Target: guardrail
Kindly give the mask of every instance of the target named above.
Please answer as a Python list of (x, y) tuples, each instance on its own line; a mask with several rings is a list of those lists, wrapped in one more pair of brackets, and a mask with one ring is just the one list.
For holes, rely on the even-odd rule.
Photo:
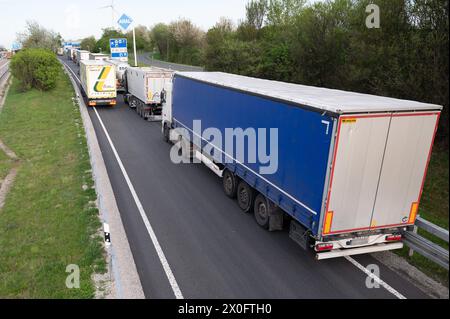
[(405, 239), (405, 243), (410, 249), (410, 257), (415, 252), (423, 256), (448, 270), (449, 270), (449, 251), (425, 238), (421, 236), (417, 233), (419, 228), (449, 243), (449, 231), (431, 223), (432, 222), (427, 221), (419, 216), (416, 221), (416, 225), (413, 232), (406, 232), (404, 235)]

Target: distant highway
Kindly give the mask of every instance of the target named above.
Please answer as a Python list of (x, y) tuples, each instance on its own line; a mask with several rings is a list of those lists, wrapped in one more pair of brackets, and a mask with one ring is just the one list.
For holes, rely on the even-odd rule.
[(2, 84), (5, 79), (7, 72), (8, 74), (9, 68), (9, 60), (5, 59), (1, 58), (3, 59), (0, 59), (0, 84)]
[[(423, 292), (369, 255), (320, 261), (315, 261), (313, 252), (306, 252), (290, 239), (287, 232), (270, 233), (257, 226), (252, 215), (242, 213), (236, 202), (223, 195), (221, 180), (202, 165), (174, 165), (169, 158), (170, 146), (162, 141), (160, 123), (150, 123), (143, 120), (120, 99), (115, 108), (90, 108), (89, 113), (94, 125), (142, 284), (147, 298), (267, 298), (346, 298), (365, 299), (428, 298)], [(380, 288), (367, 288), (368, 265), (377, 265), (380, 270)], [(65, 59), (60, 59), (73, 70), (72, 77), (77, 78), (78, 67)], [(153, 235), (141, 217), (143, 212), (154, 230)], [(156, 236), (160, 245), (156, 247), (151, 236)], [(161, 263), (161, 251), (165, 256), (167, 264)], [(131, 184), (136, 192), (130, 191)], [(142, 55), (140, 60), (146, 62)]]

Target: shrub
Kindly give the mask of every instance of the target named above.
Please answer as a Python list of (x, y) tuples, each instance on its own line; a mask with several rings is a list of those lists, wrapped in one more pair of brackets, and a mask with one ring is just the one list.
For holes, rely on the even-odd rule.
[(11, 62), (11, 66), (10, 66), (12, 75), (19, 80), (21, 89), (25, 91), (34, 88), (45, 91), (52, 89), (56, 86), (57, 77), (60, 71), (60, 65), (54, 53), (50, 51), (42, 49), (27, 49), (20, 52), (14, 56)]

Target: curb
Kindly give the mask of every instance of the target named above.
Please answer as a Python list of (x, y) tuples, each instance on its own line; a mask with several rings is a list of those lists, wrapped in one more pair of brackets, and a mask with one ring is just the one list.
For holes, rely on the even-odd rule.
[(120, 299), (145, 299), (145, 297), (131, 250), (122, 221), (107, 171), (94, 127), (83, 99), (81, 97), (81, 92), (68, 67), (64, 62), (60, 61), (64, 67), (66, 72), (70, 79), (74, 88), (79, 103), (79, 107), (86, 135), (94, 183), (98, 198), (98, 206), (101, 218), (108, 225), (112, 240), (112, 245), (106, 246), (109, 262), (112, 267), (113, 287), (114, 287), (111, 298)]

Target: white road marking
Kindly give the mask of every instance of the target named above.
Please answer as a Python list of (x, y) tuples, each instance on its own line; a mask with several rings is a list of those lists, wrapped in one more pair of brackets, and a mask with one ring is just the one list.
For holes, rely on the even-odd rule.
[(184, 299), (184, 298), (167, 260), (163, 251), (160, 245), (156, 235), (146, 214), (142, 204), (128, 175), (124, 166), (110, 137), (108, 132), (96, 108), (94, 108), (95, 113), (105, 134), (124, 177), (138, 209), (142, 219), (146, 227), (159, 258), (166, 275), (168, 279), (174, 294), (177, 299)]
[[(151, 238), (159, 257), (162, 265), (166, 273), (166, 275), (172, 287), (172, 289), (177, 299), (182, 299), (184, 298), (169, 265), (155, 234), (142, 205), (137, 195), (125, 169), (119, 156), (101, 119), (95, 107), (93, 108), (98, 118), (115, 156), (117, 160), (138, 208), (142, 218)], [(388, 284), (367, 269), (350, 256), (344, 256), (347, 260), (383, 287), (389, 292), (399, 299), (408, 299)], [(69, 69), (76, 78), (80, 82), (78, 78), (70, 68)]]
[(362, 271), (368, 276), (380, 285), (382, 286), (389, 292), (399, 299), (408, 299), (400, 293), (381, 279), (375, 275), (362, 265), (356, 261), (356, 260), (349, 256), (344, 256), (347, 260), (355, 266)]
[[(94, 111), (106, 136), (115, 157), (117, 161), (138, 209), (141, 217), (145, 225), (161, 263), (162, 266), (168, 279), (174, 294), (177, 299), (184, 299), (184, 298), (169, 264), (161, 247), (141, 202), (130, 179), (126, 170), (119, 155), (102, 120), (96, 108), (94, 106)], [(79, 79), (69, 67), (69, 69), (79, 82), (81, 81)]]

